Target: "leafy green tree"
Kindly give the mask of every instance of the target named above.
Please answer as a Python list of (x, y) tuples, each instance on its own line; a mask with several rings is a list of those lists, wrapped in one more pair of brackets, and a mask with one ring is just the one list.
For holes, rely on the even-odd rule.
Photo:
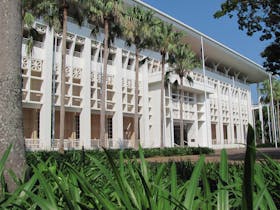
[(247, 30), (247, 35), (251, 36), (256, 33), (260, 34), (260, 41), (268, 40), (272, 41), (265, 49), (260, 55), (266, 59), (264, 63), (264, 67), (276, 74), (280, 74), (280, 39), (280, 4), (279, 0), (246, 1), (240, 0), (228, 0), (222, 4), (220, 10), (215, 13), (213, 17), (218, 18), (227, 15), (231, 18), (236, 15), (238, 19), (239, 29), (242, 30)]
[[(271, 99), (271, 93), (270, 84), (269, 80), (265, 80), (262, 84), (262, 87), (260, 89), (261, 95), (262, 93), (262, 98), (264, 102), (269, 103)], [(275, 101), (280, 101), (280, 81), (278, 80), (272, 80), (272, 87), (273, 97)]]
[(69, 16), (73, 17), (74, 20), (81, 25), (83, 20), (83, 0), (47, 0), (49, 1), (43, 0), (23, 0), (23, 6), (25, 15), (28, 12), (38, 18), (43, 18), (43, 20), (57, 31), (62, 31), (62, 47), (61, 76), (60, 109), (60, 131), (59, 152), (64, 154), (64, 138), (65, 116), (65, 77), (66, 55), (66, 47), (67, 25), (67, 17)]
[(140, 53), (143, 49), (147, 48), (152, 45), (152, 41), (153, 33), (152, 26), (154, 26), (154, 20), (153, 13), (149, 10), (144, 10), (137, 6), (126, 9), (128, 10), (122, 21), (123, 30), (123, 34), (126, 40), (126, 43), (130, 46), (133, 44), (135, 47), (135, 93), (134, 98), (135, 96), (134, 117), (134, 132), (135, 136), (134, 143), (133, 143), (136, 148), (136, 140), (138, 140), (138, 135), (139, 113), (138, 106), (139, 101), (138, 96), (139, 98), (139, 61)]
[[(278, 80), (272, 80), (272, 90), (274, 102), (274, 104), (276, 107), (276, 115), (278, 127), (279, 127), (280, 125), (280, 105), (280, 81)], [(262, 84), (262, 86), (260, 89), (260, 91), (262, 95), (262, 100), (266, 103), (270, 103), (271, 99), (271, 93), (270, 84), (269, 80), (265, 80)], [(277, 130), (277, 132), (279, 132), (279, 128)]]
[(165, 116), (164, 115), (165, 111), (164, 113), (165, 106), (164, 108), (165, 90), (165, 64), (167, 63), (167, 59), (168, 53), (172, 53), (175, 49), (180, 39), (182, 34), (178, 32), (176, 32), (172, 24), (166, 24), (165, 22), (161, 21), (160, 21), (156, 28), (155, 38), (155, 42), (157, 50), (160, 52), (161, 56), (161, 91), (160, 114), (161, 112), (160, 121), (161, 125), (160, 130), (160, 138), (161, 142), (160, 146), (163, 147), (164, 145), (163, 138), (164, 140), (164, 120)]
[[(21, 0), (15, 0), (11, 1), (0, 1), (0, 26), (1, 30), (0, 41), (0, 87), (0, 156), (1, 159), (10, 144), (14, 144), (6, 164), (6, 169), (12, 170), (16, 176), (22, 178), (22, 175), (25, 170), (25, 154), (23, 130), (22, 98), (22, 83), (20, 70), (22, 35), (22, 27), (21, 4)], [(11, 177), (7, 175), (7, 184), (10, 191), (15, 189), (16, 185)], [(4, 184), (2, 174), (1, 176), (1, 181), (0, 185)], [(1, 162), (1, 174), (3, 171), (3, 162)], [(4, 197), (1, 190), (0, 197)]]
[(189, 83), (193, 83), (193, 79), (189, 76), (189, 72), (196, 68), (200, 66), (200, 64), (197, 59), (196, 54), (190, 49), (189, 45), (185, 44), (181, 44), (179, 43), (175, 48), (175, 49), (170, 56), (173, 64), (170, 71), (169, 72), (168, 71), (166, 76), (169, 77), (171, 73), (172, 73), (179, 76), (179, 81), (175, 80), (173, 84), (179, 84), (180, 96), (180, 146), (184, 146), (184, 129), (183, 114), (184, 92), (184, 78), (186, 78), (187, 79)]
[(104, 48), (103, 63), (103, 67), (101, 101), (100, 127), (100, 140), (103, 141), (105, 140), (105, 123), (106, 101), (107, 75), (107, 64), (109, 52), (109, 47), (110, 43), (114, 41), (115, 37), (121, 35), (121, 30), (119, 25), (122, 15), (122, 0), (96, 0), (94, 1), (90, 0), (86, 0), (86, 16), (91, 24), (92, 22), (93, 28), (92, 33), (95, 34), (99, 32), (102, 27), (104, 30), (104, 40), (103, 44)]

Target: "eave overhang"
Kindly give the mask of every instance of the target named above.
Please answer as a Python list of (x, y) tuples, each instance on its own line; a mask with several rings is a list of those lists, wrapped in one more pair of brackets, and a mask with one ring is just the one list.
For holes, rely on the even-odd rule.
[(201, 51), (201, 37), (203, 38), (204, 44), (204, 51), (206, 59), (216, 63), (226, 68), (230, 68), (231, 73), (239, 73), (244, 77), (246, 77), (246, 83), (256, 83), (261, 82), (268, 78), (268, 74), (261, 65), (258, 64), (242, 55), (208, 36), (198, 31), (182, 22), (151, 6), (139, 0), (134, 0), (130, 1), (126, 0), (124, 1), (129, 4), (144, 6), (143, 7), (154, 11), (157, 17), (161, 18), (165, 22), (173, 24), (176, 29), (186, 32), (184, 39), (185, 42), (190, 44), (193, 51), (200, 55)]

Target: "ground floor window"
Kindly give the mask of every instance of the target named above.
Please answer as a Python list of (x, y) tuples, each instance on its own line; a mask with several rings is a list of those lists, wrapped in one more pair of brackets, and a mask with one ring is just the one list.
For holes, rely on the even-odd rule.
[(80, 139), (80, 117), (81, 116), (77, 115), (75, 117), (75, 137), (76, 139)]
[(234, 139), (236, 143), (237, 141), (237, 125), (234, 125)]
[(247, 135), (247, 126), (245, 125), (243, 125), (244, 140), (245, 139), (246, 141)]
[(24, 133), (24, 137), (28, 139), (39, 139), (40, 137), (40, 110), (38, 109), (23, 108), (23, 121)]
[[(178, 145), (180, 145), (180, 126), (181, 125), (177, 124), (175, 125), (174, 126), (174, 143)], [(187, 125), (189, 124), (185, 124), (183, 130), (184, 128), (184, 145), (188, 145), (188, 132), (190, 128), (191, 127)]]
[(211, 130), (212, 142), (213, 144), (217, 144), (216, 128), (216, 124), (211, 124)]
[(228, 142), (228, 125), (227, 124), (223, 124), (223, 128), (224, 142), (226, 145)]
[(107, 123), (106, 128), (107, 126), (108, 139), (112, 139), (113, 138), (113, 134), (112, 129), (113, 131), (112, 124), (112, 119), (110, 116), (108, 119), (107, 117), (107, 121), (106, 125)]

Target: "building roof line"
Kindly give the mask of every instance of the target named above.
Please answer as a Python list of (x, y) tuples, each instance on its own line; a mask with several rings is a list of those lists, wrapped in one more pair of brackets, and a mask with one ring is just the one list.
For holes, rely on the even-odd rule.
[(153, 10), (160, 15), (168, 19), (185, 28), (206, 39), (223, 48), (231, 53), (236, 55), (237, 56), (254, 65), (262, 71), (268, 74), (260, 64), (258, 64), (252, 60), (242, 55), (236, 51), (230, 48), (214, 39), (199, 31), (190, 26), (179, 20), (178, 20), (162, 11), (161, 11), (150, 5), (140, 0), (133, 0), (134, 2), (143, 6), (149, 9)]

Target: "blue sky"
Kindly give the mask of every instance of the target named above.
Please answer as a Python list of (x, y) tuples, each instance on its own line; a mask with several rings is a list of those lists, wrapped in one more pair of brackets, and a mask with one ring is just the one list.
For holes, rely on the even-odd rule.
[[(263, 59), (260, 55), (267, 43), (259, 41), (257, 34), (251, 37), (247, 36), (245, 31), (242, 31), (238, 29), (237, 19), (234, 16), (231, 20), (229, 17), (225, 16), (219, 19), (214, 19), (213, 15), (220, 7), (220, 5), (226, 0), (141, 0), (146, 3), (147, 3), (156, 8), (181, 21), (188, 25), (212, 38), (234, 50), (262, 66)], [(255, 86), (252, 86), (253, 98), (255, 102), (256, 96)]]

